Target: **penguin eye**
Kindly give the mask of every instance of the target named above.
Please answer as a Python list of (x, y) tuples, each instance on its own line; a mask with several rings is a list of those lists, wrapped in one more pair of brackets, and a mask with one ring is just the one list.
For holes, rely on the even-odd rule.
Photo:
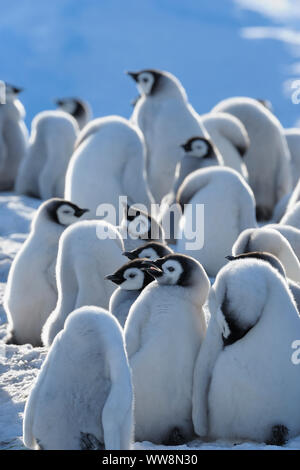
[(69, 214), (72, 212), (69, 210), (64, 210), (63, 213), (65, 214)]
[(148, 78), (144, 77), (146, 78), (142, 78), (142, 80), (145, 84), (146, 83), (148, 82)]
[(130, 273), (129, 276), (129, 278), (135, 278), (136, 274), (132, 273)]
[(174, 272), (175, 270), (175, 268), (171, 266), (166, 269), (170, 272)]

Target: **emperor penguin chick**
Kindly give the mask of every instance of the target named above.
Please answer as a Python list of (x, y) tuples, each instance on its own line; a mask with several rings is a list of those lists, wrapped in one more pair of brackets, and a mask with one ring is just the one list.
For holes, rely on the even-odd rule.
[(123, 253), (128, 259), (133, 260), (140, 258), (145, 258), (154, 261), (167, 255), (173, 253), (172, 249), (165, 244), (157, 242), (150, 242), (135, 249), (131, 251), (126, 251)]
[(143, 205), (150, 210), (151, 197), (147, 185), (145, 171), (145, 145), (143, 136), (140, 130), (125, 119), (117, 116), (104, 117), (92, 121), (83, 129), (78, 138), (75, 151), (70, 161), (66, 176), (65, 197), (76, 203), (91, 208), (90, 218), (94, 219), (105, 215), (108, 205), (114, 206), (117, 217), (116, 223), (119, 224), (119, 200), (120, 196), (127, 196), (129, 204), (138, 203)]
[(270, 220), (273, 210), (278, 201), (286, 194), (290, 192), (292, 188), (292, 180), (290, 163), (290, 154), (282, 126), (276, 117), (263, 105), (254, 99), (243, 97), (234, 97), (222, 101), (213, 108), (213, 112), (223, 112), (231, 114), (238, 118), (244, 124), (250, 140), (250, 145), (244, 156), (244, 161), (247, 167), (249, 178), (249, 184), (253, 190), (256, 201), (256, 212), (258, 220)]
[(84, 307), (73, 312), (67, 320), (64, 328), (56, 338), (34, 384), (26, 404), (23, 427), (23, 437), (25, 445), (32, 449), (55, 450), (130, 450), (133, 434), (133, 396), (131, 378), (122, 332), (115, 319), (105, 310), (95, 307)]
[(223, 165), (223, 160), (219, 152), (210, 140), (202, 137), (193, 137), (180, 146), (183, 148), (184, 154), (182, 158), (177, 165), (175, 177), (172, 190), (163, 198), (160, 210), (160, 221), (165, 230), (167, 240), (169, 244), (176, 244), (176, 241), (178, 233), (180, 217), (182, 215), (180, 206), (176, 202), (176, 196), (179, 188), (185, 179), (192, 173), (197, 170), (208, 167), (219, 165)]
[(4, 307), (7, 314), (9, 326), (9, 336), (7, 340), (12, 343), (21, 344), (29, 343), (35, 346), (41, 345), (41, 334), (42, 328), (48, 316), (55, 307), (57, 300), (57, 291), (55, 275), (55, 269), (59, 239), (66, 227), (78, 221), (83, 214), (87, 212), (87, 209), (81, 209), (74, 204), (59, 198), (53, 198), (43, 203), (39, 208), (33, 220), (30, 234), (15, 258), (10, 269), (4, 300)]
[(209, 302), (211, 317), (205, 339), (201, 347), (195, 368), (193, 398), (193, 421), (196, 433), (201, 437), (206, 436), (212, 439), (250, 440), (276, 445), (282, 445), (290, 438), (300, 434), (300, 409), (298, 405), (298, 399), (300, 392), (300, 377), (298, 368), (293, 361), (293, 350), (296, 338), (300, 338), (300, 318), (291, 294), (283, 277), (272, 267), (264, 261), (253, 259), (232, 261), (219, 272), (210, 293)]
[(232, 254), (236, 256), (243, 253), (258, 251), (261, 252), (268, 252), (276, 256), (284, 266), (287, 276), (295, 282), (300, 283), (300, 263), (291, 245), (285, 236), (280, 233), (279, 231), (272, 228), (264, 227), (263, 228), (247, 229), (240, 233), (240, 234), (232, 247)]
[(0, 191), (13, 190), (20, 163), (26, 155), (28, 143), (28, 132), (24, 121), (25, 117), (25, 110), (21, 102), (19, 101), (18, 96), (22, 89), (11, 85), (4, 82), (5, 90), (3, 93), (5, 97), (5, 102), (0, 104)]
[(92, 112), (89, 103), (81, 99), (77, 98), (62, 98), (55, 100), (56, 105), (57, 105), (59, 110), (69, 113), (76, 120), (80, 130), (91, 120), (92, 116)]
[(268, 263), (281, 274), (286, 281), (293, 296), (295, 300), (297, 307), (299, 313), (300, 311), (300, 286), (295, 282), (287, 278), (286, 273), (284, 267), (277, 257), (270, 253), (264, 252), (250, 252), (248, 253), (243, 253), (236, 256), (227, 256), (226, 258), (231, 261), (238, 260), (253, 259), (259, 259)]
[(177, 78), (169, 72), (148, 69), (128, 73), (135, 81), (141, 97), (136, 103), (131, 120), (138, 125), (144, 134), (147, 150), (147, 162), (146, 167), (149, 186), (156, 203), (160, 203), (164, 195), (171, 191), (174, 178), (176, 166), (181, 157), (180, 146), (190, 138), (194, 136), (209, 137), (205, 129), (199, 121), (197, 114), (189, 103), (185, 90)]
[(43, 111), (35, 116), (32, 122), (32, 127), (28, 151), (20, 166), (16, 183), (16, 191), (21, 194), (25, 194), (42, 199), (47, 199), (53, 197), (64, 197), (65, 177), (70, 158), (73, 153), (76, 138), (79, 130), (76, 121), (69, 115), (64, 112), (58, 111)]
[(235, 170), (248, 181), (248, 173), (247, 168), (243, 160), (245, 154), (249, 147), (250, 143), (247, 131), (242, 122), (238, 118), (228, 113), (217, 113), (211, 112), (201, 116), (200, 115), (201, 121), (208, 132), (214, 144), (218, 149), (222, 156), (225, 165), (230, 167)]
[(205, 271), (197, 261), (190, 257), (178, 254), (171, 254), (154, 262), (145, 260), (145, 268), (156, 279), (146, 287), (131, 307), (125, 326), (125, 337), (130, 366), (132, 371), (135, 401), (135, 436), (138, 441), (150, 441), (154, 443), (177, 444), (190, 440), (193, 435), (192, 414), (192, 387), (194, 364), (206, 331), (206, 323), (203, 307), (208, 295), (210, 283)]
[[(178, 192), (177, 199), (183, 210), (183, 216), (180, 222), (180, 228), (176, 251), (187, 254), (194, 257), (202, 264), (209, 276), (214, 277), (218, 271), (226, 262), (225, 257), (231, 250), (233, 244), (241, 231), (247, 228), (256, 226), (254, 196), (249, 186), (241, 176), (234, 170), (224, 167), (216, 167), (199, 170), (191, 174), (181, 186)], [(195, 220), (195, 214), (200, 205), (204, 205), (204, 217)], [(202, 245), (200, 236), (202, 232)]]
[(143, 259), (136, 259), (127, 263), (120, 268), (113, 274), (106, 276), (106, 279), (111, 281), (120, 287), (115, 290), (110, 299), (109, 308), (110, 313), (116, 317), (122, 327), (124, 327), (130, 308), (145, 287), (151, 282), (153, 282), (153, 278), (144, 268)]
[(67, 229), (61, 238), (58, 250), (56, 273), (58, 296), (57, 303), (44, 326), (42, 334), (43, 345), (49, 347), (57, 334), (64, 326), (65, 320), (72, 311), (85, 305), (93, 305), (107, 309), (109, 305), (109, 300), (115, 288), (112, 283), (108, 283), (104, 278), (108, 273), (117, 269), (124, 261), (122, 254), (124, 248), (120, 234), (115, 227), (103, 221), (85, 221)]

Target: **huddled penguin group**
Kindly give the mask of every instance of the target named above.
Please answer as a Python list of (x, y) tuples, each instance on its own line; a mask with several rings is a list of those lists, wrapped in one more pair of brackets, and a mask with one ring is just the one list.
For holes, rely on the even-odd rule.
[(25, 445), (32, 449), (96, 449), (130, 450), (134, 441), (147, 441), (162, 445), (181, 445), (195, 439), (209, 441), (223, 439), (234, 444), (249, 440), (280, 446), (300, 434), (300, 369), (293, 359), (295, 341), (300, 340), (300, 132), (296, 129), (285, 130), (264, 101), (245, 97), (233, 97), (220, 102), (208, 113), (199, 114), (190, 104), (184, 87), (174, 75), (166, 71), (146, 69), (128, 73), (137, 86), (139, 94), (130, 119), (114, 115), (92, 119), (90, 105), (78, 98), (61, 98), (56, 101), (58, 110), (40, 112), (33, 120), (29, 139), (24, 122), (24, 110), (18, 98), (20, 89), (6, 83), (6, 103), (0, 105), (0, 190), (11, 190), (43, 200), (33, 220), (29, 236), (12, 263), (5, 292), (4, 305), (8, 320), (6, 344), (26, 344), (47, 349), (47, 357), (32, 387), (25, 409), (23, 429)]

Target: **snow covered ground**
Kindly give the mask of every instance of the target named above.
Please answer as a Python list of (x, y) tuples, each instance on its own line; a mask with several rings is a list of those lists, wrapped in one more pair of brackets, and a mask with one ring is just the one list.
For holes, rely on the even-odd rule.
[[(5, 345), (2, 339), (5, 335), (6, 329), (6, 317), (2, 305), (3, 296), (9, 268), (12, 260), (26, 237), (34, 211), (41, 202), (27, 197), (20, 197), (10, 193), (1, 193), (0, 198), (0, 449), (24, 449), (22, 441), (22, 419), (24, 407), (32, 384), (46, 356), (46, 350), (42, 348), (34, 348), (29, 345), (18, 346), (12, 345)], [(252, 449), (282, 449), (277, 447), (249, 442), (244, 443), (219, 441), (207, 443), (196, 440), (187, 445), (176, 447), (157, 446), (147, 442), (133, 444), (135, 449), (180, 449), (184, 450), (225, 449), (247, 450)], [(290, 440), (283, 449), (295, 449), (300, 449), (300, 437)]]

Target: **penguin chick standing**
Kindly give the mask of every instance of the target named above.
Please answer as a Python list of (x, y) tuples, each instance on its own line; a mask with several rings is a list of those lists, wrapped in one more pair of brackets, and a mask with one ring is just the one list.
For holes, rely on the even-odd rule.
[(114, 273), (105, 277), (107, 279), (119, 286), (119, 288), (115, 290), (110, 299), (109, 310), (119, 322), (123, 328), (131, 306), (138, 297), (144, 288), (151, 282), (153, 282), (153, 278), (144, 268), (143, 263), (144, 259), (136, 259), (129, 262), (124, 265)]
[[(241, 231), (247, 228), (256, 226), (254, 197), (250, 187), (236, 171), (225, 167), (215, 167), (199, 170), (191, 174), (181, 186), (178, 192), (177, 199), (183, 210), (183, 216), (180, 222), (180, 228), (176, 251), (190, 255), (197, 259), (202, 264), (209, 276), (214, 277), (218, 271), (226, 262), (225, 257), (231, 250), (233, 244)], [(198, 204), (204, 204), (204, 223), (197, 222), (196, 233), (197, 237), (202, 229), (204, 237), (202, 247), (189, 249), (189, 244), (191, 240), (191, 227), (195, 227), (194, 216)]]
[(63, 197), (65, 188), (65, 177), (69, 161), (73, 152), (76, 138), (79, 130), (76, 121), (71, 116), (64, 112), (58, 111), (43, 111), (35, 116), (32, 122), (32, 127), (28, 151), (20, 166), (15, 188), (18, 193), (24, 194), (43, 199), (47, 199), (53, 197)]
[(127, 196), (129, 204), (140, 203), (150, 210), (151, 196), (148, 190), (145, 173), (145, 145), (143, 136), (140, 130), (125, 119), (117, 116), (110, 116), (105, 118), (100, 118), (92, 121), (83, 129), (78, 138), (75, 151), (70, 161), (66, 176), (65, 197), (76, 203), (90, 208), (90, 218), (95, 219), (97, 215), (101, 215), (97, 211), (98, 206), (102, 204), (111, 204), (115, 208), (117, 220), (116, 224), (120, 224), (119, 215), (119, 196)]
[(169, 244), (176, 244), (179, 226), (178, 228), (181, 215), (182, 215), (180, 206), (176, 204), (176, 196), (179, 188), (185, 179), (187, 177), (193, 172), (200, 169), (212, 166), (221, 165), (225, 164), (219, 152), (209, 139), (198, 137), (193, 137), (183, 144), (181, 146), (184, 151), (183, 157), (177, 165), (175, 179), (173, 185), (172, 191), (163, 198), (160, 210), (160, 221), (162, 225), (169, 234), (167, 240)]
[(237, 239), (232, 246), (232, 254), (235, 256), (244, 253), (257, 251), (262, 252), (268, 252), (276, 256), (284, 266), (287, 276), (295, 282), (300, 283), (300, 263), (292, 247), (287, 239), (277, 230), (266, 227), (251, 229), (247, 229), (240, 233)]
[(63, 98), (55, 100), (56, 105), (57, 105), (59, 110), (69, 113), (76, 120), (80, 130), (90, 121), (92, 117), (92, 113), (90, 105), (86, 101), (76, 98)]
[(23, 430), (24, 445), (32, 449), (57, 450), (129, 450), (133, 436), (133, 396), (131, 378), (122, 332), (117, 322), (107, 311), (94, 307), (84, 307), (73, 312), (66, 321), (65, 327), (55, 339), (26, 403)]
[(9, 326), (9, 336), (7, 341), (18, 344), (29, 343), (38, 347), (41, 343), (41, 335), (42, 327), (48, 316), (55, 307), (57, 300), (57, 292), (55, 276), (55, 269), (59, 239), (66, 227), (78, 221), (83, 214), (87, 212), (87, 209), (82, 209), (68, 201), (56, 197), (43, 203), (39, 208), (33, 220), (30, 234), (13, 262), (8, 276), (8, 280), (4, 298), (4, 307), (7, 314)]
[(135, 249), (131, 251), (126, 251), (123, 253), (128, 259), (133, 260), (140, 258), (145, 258), (154, 261), (167, 255), (173, 253), (172, 249), (165, 244), (156, 242), (150, 242)]
[(284, 279), (277, 271), (264, 261), (252, 259), (232, 261), (219, 272), (210, 293), (209, 302), (211, 317), (206, 336), (198, 356), (195, 368), (193, 398), (193, 421), (196, 433), (201, 437), (208, 436), (212, 439), (246, 439), (276, 445), (282, 445), (290, 438), (300, 434), (300, 409), (298, 405), (300, 392), (300, 380), (299, 367), (292, 362), (294, 340), (300, 338), (300, 319), (292, 296)]
[(125, 337), (130, 366), (132, 370), (135, 401), (135, 436), (138, 441), (146, 440), (155, 443), (178, 444), (190, 439), (193, 435), (192, 416), (192, 385), (195, 360), (206, 331), (206, 324), (203, 307), (208, 295), (210, 283), (205, 271), (197, 261), (185, 255), (171, 254), (154, 262), (145, 260), (145, 268), (156, 280), (146, 287), (131, 307), (125, 326)]
[(141, 96), (136, 105), (131, 119), (133, 123), (137, 124), (144, 134), (147, 150), (147, 160), (146, 167), (149, 186), (156, 203), (160, 203), (164, 195), (171, 191), (174, 178), (176, 166), (181, 157), (180, 145), (193, 136), (209, 137), (207, 133), (199, 121), (196, 113), (188, 102), (186, 92), (177, 78), (168, 72), (147, 69), (137, 72), (127, 72), (136, 82)]
[(5, 103), (0, 103), (0, 191), (5, 191), (13, 189), (17, 175), (20, 163), (25, 156), (27, 151), (28, 141), (28, 132), (24, 121), (25, 117), (25, 110), (22, 104), (18, 99), (18, 95), (23, 90), (7, 83), (5, 83)]
[(199, 117), (202, 123), (208, 132), (214, 144), (218, 149), (222, 156), (225, 165), (230, 167), (235, 170), (248, 181), (248, 173), (247, 168), (243, 160), (245, 154), (249, 147), (250, 143), (247, 131), (241, 121), (234, 116), (228, 113), (215, 113), (211, 112)]
[(258, 220), (270, 220), (274, 207), (283, 196), (291, 191), (292, 187), (291, 165), (290, 154), (282, 126), (276, 117), (264, 106), (255, 99), (243, 97), (235, 97), (223, 100), (213, 108), (212, 112), (225, 112), (233, 115), (239, 119), (244, 125), (247, 131), (250, 141), (250, 145), (244, 156), (244, 161), (247, 167), (249, 178), (249, 183), (254, 193), (257, 207), (256, 212)]
[(124, 261), (122, 254), (124, 248), (121, 236), (115, 227), (103, 221), (85, 221), (67, 229), (61, 238), (58, 250), (56, 273), (58, 296), (57, 303), (43, 328), (42, 339), (44, 345), (49, 347), (57, 334), (64, 326), (65, 320), (72, 311), (85, 305), (93, 305), (107, 309), (109, 305), (110, 298), (116, 287), (106, 281), (105, 276), (109, 272), (116, 270)]

